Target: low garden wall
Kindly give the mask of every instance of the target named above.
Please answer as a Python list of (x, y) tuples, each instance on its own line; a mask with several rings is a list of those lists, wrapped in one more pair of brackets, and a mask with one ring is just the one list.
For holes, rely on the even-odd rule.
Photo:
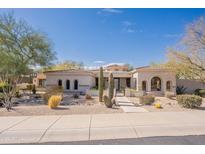
[[(88, 89), (87, 91), (86, 89), (86, 94), (87, 94), (91, 96), (99, 96), (99, 91), (96, 89)], [(107, 95), (107, 90), (104, 90), (103, 93), (105, 95)]]
[(176, 84), (178, 84), (176, 85), (180, 87), (182, 86), (187, 89), (186, 90), (185, 92), (187, 93), (191, 93), (189, 94), (195, 93), (193, 92), (197, 89), (205, 89), (205, 83), (200, 82), (202, 81), (195, 80), (181, 79), (177, 79)]
[(125, 91), (125, 96), (128, 97), (138, 97), (146, 95), (145, 94), (145, 92), (143, 91), (137, 91), (134, 89), (126, 88)]

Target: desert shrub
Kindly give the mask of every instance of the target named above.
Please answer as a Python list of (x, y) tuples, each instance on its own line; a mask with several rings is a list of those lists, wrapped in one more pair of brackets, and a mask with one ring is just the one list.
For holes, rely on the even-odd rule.
[(0, 93), (0, 107), (4, 106), (3, 105), (2, 100), (3, 102), (3, 97), (4, 97), (2, 93)]
[(75, 93), (74, 95), (73, 93), (73, 97), (74, 99), (78, 99), (79, 98), (79, 94)]
[(43, 94), (43, 98), (45, 103), (47, 103), (49, 99), (52, 95), (61, 95), (62, 97), (63, 93), (63, 88), (60, 86), (57, 86), (53, 87), (49, 89), (47, 89), (45, 94)]
[(32, 93), (35, 94), (36, 94), (36, 86), (34, 84), (32, 87)]
[(49, 98), (48, 103), (49, 108), (54, 109), (52, 108), (57, 108), (60, 103), (62, 99), (62, 96), (58, 95), (53, 95)]
[(2, 94), (4, 90), (7, 91), (9, 89), (7, 88), (12, 88), (8, 86), (10, 85), (6, 84), (8, 83), (0, 82), (0, 91)]
[(155, 105), (154, 103), (155, 108), (161, 109), (162, 107), (160, 103), (156, 103)]
[(153, 95), (146, 95), (144, 96), (140, 96), (139, 99), (140, 104), (147, 105), (151, 105), (153, 102), (154, 104), (155, 98)]
[(33, 93), (34, 94), (36, 94), (36, 86), (33, 84), (28, 84), (27, 86), (26, 84), (26, 89), (24, 90), (27, 90)]
[(180, 95), (185, 93), (187, 88), (186, 88), (183, 86), (178, 86), (177, 85), (176, 90), (177, 95)]
[(26, 86), (27, 90), (31, 91), (33, 86), (32, 84), (29, 84)]
[(196, 89), (194, 92), (195, 95), (198, 95), (202, 97), (205, 97), (205, 89)]
[(87, 99), (92, 99), (92, 96), (88, 94), (86, 94), (85, 97)]
[(199, 107), (202, 103), (202, 98), (199, 96), (194, 95), (190, 95), (186, 94), (187, 95), (179, 95), (177, 96), (177, 100), (178, 104), (185, 108), (192, 108)]
[(21, 96), (20, 92), (18, 87), (17, 86), (15, 93), (15, 97), (20, 98)]
[(104, 95), (103, 97), (105, 105), (107, 106), (105, 107), (112, 108), (113, 105), (112, 102), (107, 95)]

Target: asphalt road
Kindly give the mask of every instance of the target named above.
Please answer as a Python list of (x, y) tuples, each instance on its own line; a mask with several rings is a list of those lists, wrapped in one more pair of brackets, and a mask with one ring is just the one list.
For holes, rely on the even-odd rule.
[(189, 136), (174, 136), (170, 137), (166, 136), (160, 137), (150, 137), (125, 139), (119, 139), (101, 140), (85, 141), (67, 142), (54, 142), (40, 143), (38, 144), (47, 145), (205, 145), (205, 135), (191, 135)]

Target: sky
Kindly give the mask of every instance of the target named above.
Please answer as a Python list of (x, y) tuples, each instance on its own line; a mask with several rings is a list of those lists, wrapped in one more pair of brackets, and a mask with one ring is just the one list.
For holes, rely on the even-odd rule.
[(46, 34), (52, 41), (54, 45), (54, 50), (59, 62), (66, 60), (70, 60), (84, 63), (84, 65), (91, 68), (112, 63), (129, 63), (135, 67), (146, 66), (153, 62), (158, 63), (163, 63), (166, 59), (167, 48), (174, 46), (183, 36), (186, 26), (196, 20), (201, 16), (205, 15), (205, 9), (121, 9), (123, 8), (115, 9), (108, 8), (102, 9), (98, 9), (0, 9), (0, 14), (7, 12), (14, 12), (15, 17), (24, 19), (25, 20), (36, 29)]

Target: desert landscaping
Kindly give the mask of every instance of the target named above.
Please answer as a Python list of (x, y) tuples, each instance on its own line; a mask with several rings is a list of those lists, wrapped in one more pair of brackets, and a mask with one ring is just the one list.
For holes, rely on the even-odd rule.
[(189, 109), (191, 108), (183, 108), (177, 103), (176, 98), (177, 97), (172, 98), (172, 99), (164, 97), (156, 97), (155, 99), (155, 103), (157, 103), (161, 104), (162, 107), (160, 108), (159, 109), (154, 106), (154, 104), (152, 105), (142, 105), (138, 104), (138, 102), (139, 98), (133, 97), (129, 97), (127, 98), (137, 106), (143, 107), (144, 108), (150, 112), (164, 112), (175, 111), (173, 112), (182, 111), (192, 111), (201, 110), (205, 110), (205, 98), (203, 98), (203, 101), (201, 106), (197, 108)]
[(82, 114), (94, 114), (115, 113), (122, 113), (123, 111), (118, 107), (120, 106), (116, 106), (111, 109), (112, 108), (107, 108), (104, 104), (99, 102), (98, 99), (100, 98), (96, 97), (92, 97), (91, 99), (86, 99), (85, 97), (87, 96), (79, 96), (79, 98), (73, 98), (73, 95), (69, 94), (64, 94), (64, 96), (63, 100), (58, 107), (59, 108), (51, 109), (49, 108), (40, 95), (37, 95), (40, 97), (36, 98), (35, 98), (29, 95), (22, 96), (21, 98), (15, 98), (14, 101), (14, 107), (8, 112), (5, 108), (1, 107), (0, 108), (0, 116), (22, 116), (43, 115), (63, 115)]

